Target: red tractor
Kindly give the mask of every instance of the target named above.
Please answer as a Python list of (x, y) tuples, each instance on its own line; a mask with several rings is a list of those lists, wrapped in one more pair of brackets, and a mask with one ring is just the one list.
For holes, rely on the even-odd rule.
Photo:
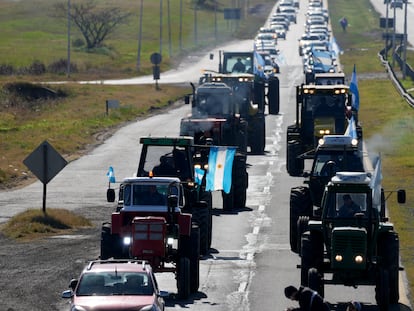
[[(192, 221), (192, 215), (181, 211), (185, 202), (183, 185), (179, 179), (174, 177), (131, 177), (123, 180), (119, 188), (119, 197), (116, 210), (111, 216), (111, 223), (104, 223), (102, 227), (101, 242), (101, 259), (116, 258), (131, 258), (149, 261), (155, 272), (173, 272), (176, 276), (178, 292), (179, 297), (185, 299), (192, 293), (197, 292), (199, 287), (200, 234), (198, 225)], [(113, 188), (108, 188), (107, 197), (109, 202), (115, 202), (115, 192)]]

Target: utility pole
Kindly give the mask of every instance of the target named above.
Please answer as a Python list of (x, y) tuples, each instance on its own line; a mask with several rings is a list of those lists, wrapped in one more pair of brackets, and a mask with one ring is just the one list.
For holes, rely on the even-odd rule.
[(386, 0), (386, 17), (385, 34), (385, 60), (389, 59), (388, 58), (388, 33), (389, 35), (388, 28), (389, 10), (388, 2)]
[(70, 32), (71, 25), (70, 20), (71, 2), (72, 1), (68, 0), (68, 6), (67, 21), (67, 25), (68, 29), (67, 38), (67, 76), (68, 78), (70, 75), (70, 61), (71, 63), (70, 57), (70, 53), (71, 53), (70, 49), (71, 43), (70, 44), (71, 38), (71, 30)]
[(182, 26), (183, 20), (182, 22), (183, 14), (183, 6), (182, 1), (184, 0), (180, 0), (180, 11), (179, 16), (180, 14), (179, 21), (179, 48), (181, 52), (182, 50)]
[(405, 9), (404, 16), (404, 37), (403, 56), (403, 62), (402, 79), (405, 80), (406, 76), (406, 64), (407, 58), (406, 54), (407, 50), (407, 43), (408, 45), (407, 38), (407, 10), (408, 0), (404, 0), (404, 11)]
[(143, 0), (141, 0), (139, 18), (139, 29), (138, 42), (137, 61), (137, 70), (139, 73), (140, 69), (140, 63), (141, 53), (142, 35), (142, 28), (143, 10)]
[(170, 0), (167, 0), (167, 6), (168, 28), (168, 32), (169, 50), (169, 57), (173, 56), (172, 55), (172, 45), (171, 30), (171, 26), (170, 9)]
[(162, 55), (162, 35), (163, 19), (163, 0), (160, 0), (160, 37), (159, 46), (160, 50), (159, 51), (160, 55)]
[(393, 33), (392, 46), (392, 67), (396, 66), (395, 65), (395, 60), (394, 55), (396, 42), (396, 6), (393, 7), (394, 15), (393, 13), (394, 17)]
[(197, 15), (198, 3), (195, 3), (194, 10), (194, 43), (196, 47), (198, 44), (198, 37), (197, 20)]

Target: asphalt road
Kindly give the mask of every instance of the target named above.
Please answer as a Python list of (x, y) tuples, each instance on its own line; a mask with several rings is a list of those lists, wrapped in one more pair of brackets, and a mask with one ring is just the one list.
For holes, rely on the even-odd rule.
[[(290, 251), (288, 226), (290, 188), (302, 183), (303, 179), (288, 176), (285, 169), (285, 129), (295, 119), (295, 86), (303, 81), (302, 65), (297, 50), (297, 40), (303, 31), (305, 5), (302, 0), (301, 12), (298, 16), (298, 23), (292, 26), (285, 41), (279, 40), (281, 67), (280, 81), (281, 91), (281, 110), (279, 115), (266, 117), (266, 154), (259, 156), (249, 156), (249, 183), (247, 207), (234, 213), (224, 213), (221, 208), (220, 195), (214, 195), (213, 237), (211, 255), (201, 260), (199, 292), (186, 301), (167, 300), (167, 310), (198, 310), (202, 311), (225, 310), (253, 311), (282, 310), (295, 304), (284, 297), (283, 288), (289, 285), (299, 285), (300, 281), (299, 257)], [(130, 124), (120, 129), (96, 148), (80, 159), (72, 162), (48, 184), (47, 207), (64, 208), (76, 211), (93, 219), (97, 227), (73, 236), (57, 237), (25, 245), (13, 245), (9, 240), (0, 247), (0, 265), (3, 271), (14, 271), (2, 275), (0, 301), (13, 301), (14, 310), (64, 310), (66, 305), (59, 296), (71, 277), (76, 277), (85, 261), (96, 257), (99, 252), (99, 222), (109, 218), (114, 206), (105, 201), (107, 182), (106, 171), (113, 165), (117, 179), (132, 175), (136, 170), (140, 151), (138, 138), (148, 135), (157, 136), (178, 135), (180, 119), (189, 112), (189, 107), (178, 103), (176, 108)], [(1, 192), (0, 201), (0, 221), (6, 221), (15, 214), (29, 208), (42, 207), (42, 184), (37, 182), (23, 189)], [(331, 302), (336, 310), (344, 310), (344, 303), (353, 299), (363, 302), (365, 310), (376, 310), (373, 287), (363, 286), (356, 289), (340, 286), (326, 286), (326, 299)], [(166, 77), (179, 77), (183, 83), (193, 75), (197, 80), (200, 72), (198, 68), (217, 68), (217, 59), (210, 61), (208, 55), (198, 55), (191, 63), (193, 73), (174, 71), (162, 75), (161, 82)], [(176, 292), (174, 276), (167, 273), (158, 275), (160, 288)], [(237, 49), (251, 50), (253, 40), (246, 40), (225, 47), (226, 50)], [(36, 276), (35, 287), (28, 283), (23, 267)], [(401, 304), (392, 310), (407, 310), (407, 303), (402, 292)], [(23, 293), (20, 304), (15, 292)], [(36, 291), (41, 292), (43, 299), (37, 299)], [(9, 260), (8, 255), (16, 256), (16, 260)], [(181, 68), (190, 67), (189, 62)], [(46, 289), (40, 289), (43, 282)]]

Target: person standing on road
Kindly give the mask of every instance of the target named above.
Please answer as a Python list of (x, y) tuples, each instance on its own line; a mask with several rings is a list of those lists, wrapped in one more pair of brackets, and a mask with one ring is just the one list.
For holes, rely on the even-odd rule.
[(298, 290), (295, 286), (289, 286), (285, 288), (285, 296), (289, 299), (294, 301), (298, 301), (299, 305), (299, 308), (289, 308), (285, 311), (329, 311), (330, 307), (328, 303), (324, 301), (323, 297), (319, 295), (317, 291), (315, 291), (308, 287), (300, 286)]

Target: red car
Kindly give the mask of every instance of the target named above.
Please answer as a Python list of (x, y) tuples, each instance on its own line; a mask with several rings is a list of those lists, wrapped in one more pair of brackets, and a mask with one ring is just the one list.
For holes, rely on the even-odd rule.
[(104, 311), (115, 310), (120, 311), (124, 310), (149, 311), (163, 311), (165, 305), (164, 298), (168, 296), (168, 292), (159, 291), (155, 276), (150, 265), (144, 261), (134, 260), (97, 260), (89, 263), (84, 269), (78, 279), (72, 279), (69, 285), (70, 289), (62, 292), (62, 298), (71, 299), (70, 307), (69, 311)]

